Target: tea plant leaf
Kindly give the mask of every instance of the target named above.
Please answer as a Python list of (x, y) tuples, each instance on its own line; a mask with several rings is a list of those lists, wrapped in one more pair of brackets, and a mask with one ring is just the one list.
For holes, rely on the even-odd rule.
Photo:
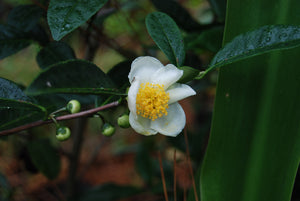
[(221, 67), (231, 63), (235, 62), (272, 51), (291, 48), (296, 47), (300, 45), (300, 26), (284, 25), (267, 25), (259, 28), (253, 31), (242, 34), (237, 36), (230, 42), (225, 45), (215, 56), (211, 62), (209, 68), (204, 72), (206, 73), (218, 67)]
[(184, 43), (179, 29), (173, 19), (167, 15), (161, 12), (153, 12), (146, 17), (146, 23), (147, 29), (150, 35), (159, 48), (165, 53), (168, 58), (173, 64), (178, 66), (178, 67), (182, 65), (185, 57)]
[(173, 0), (162, 0), (164, 1), (158, 0), (151, 0), (151, 1), (157, 9), (161, 12), (165, 13), (171, 17), (176, 23), (179, 27), (187, 31), (195, 31), (201, 29), (202, 27), (198, 22), (194, 20), (187, 10), (180, 5), (177, 1)]
[(40, 68), (44, 69), (56, 63), (63, 61), (74, 59), (76, 58), (75, 54), (72, 48), (67, 44), (63, 42), (51, 42), (51, 43), (47, 45), (47, 46), (40, 50), (36, 58), (37, 61), (40, 67)]
[(6, 25), (0, 24), (0, 59), (2, 59), (13, 54), (30, 45), (31, 41), (26, 34), (22, 32), (18, 32), (15, 28), (9, 25)]
[(8, 24), (14, 27), (23, 32), (27, 32), (33, 29), (36, 25), (43, 14), (43, 10), (39, 7), (35, 5), (20, 5), (22, 6), (18, 6), (12, 9), (8, 16), (7, 20), (7, 24)]
[(30, 85), (26, 90), (26, 94), (33, 96), (52, 93), (61, 93), (84, 94), (122, 94), (115, 89), (115, 85), (107, 75), (103, 72), (97, 66), (90, 62), (82, 60), (69, 60), (63, 62), (57, 63), (41, 72), (38, 76)]
[(47, 113), (46, 109), (41, 106), (33, 104), (34, 103), (27, 102), (20, 100), (16, 100), (10, 99), (0, 98), (0, 130), (4, 130), (12, 128), (26, 124), (32, 122), (39, 120), (45, 119), (47, 114)]
[(52, 35), (53, 39), (58, 41), (59, 40), (66, 35), (81, 25), (85, 22), (99, 10), (108, 0), (75, 0), (77, 1), (69, 0), (51, 0), (49, 6), (47, 16), (48, 22)]
[(17, 84), (9, 80), (2, 78), (0, 78), (0, 98), (12, 99), (26, 101), (31, 101), (31, 100), (23, 91)]
[(27, 148), (29, 152), (31, 159), (33, 163), (39, 171), (45, 175), (48, 179), (55, 179), (58, 175), (60, 171), (60, 157), (59, 155), (51, 143), (49, 139), (37, 139), (27, 144)]

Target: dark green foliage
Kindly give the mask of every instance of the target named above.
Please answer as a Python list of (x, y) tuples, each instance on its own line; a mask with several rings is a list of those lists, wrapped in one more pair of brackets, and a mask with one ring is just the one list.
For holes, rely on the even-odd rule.
[(146, 19), (146, 23), (147, 29), (150, 35), (157, 45), (166, 55), (170, 61), (170, 62), (179, 67), (183, 64), (185, 56), (184, 43), (179, 29), (173, 19), (167, 15), (161, 12), (154, 12), (150, 14), (149, 14)]
[(26, 90), (27, 94), (36, 96), (37, 95), (52, 93), (57, 93), (90, 94), (100, 94), (115, 93), (114, 84), (108, 76), (104, 73), (95, 65), (87, 61), (81, 60), (69, 60), (65, 62), (60, 62), (55, 64), (51, 67), (44, 70), (39, 75)]
[(173, 0), (151, 0), (151, 1), (158, 10), (167, 14), (171, 17), (172, 17), (179, 27), (187, 31), (195, 31), (201, 29), (202, 27), (199, 23), (194, 20), (187, 10), (180, 5), (177, 1)]
[(17, 31), (27, 32), (31, 31), (38, 23), (44, 12), (41, 8), (35, 5), (20, 5), (22, 6), (15, 7), (9, 14), (7, 20), (7, 24), (9, 24), (19, 30)]
[(38, 54), (36, 59), (40, 67), (40, 68), (44, 69), (56, 63), (63, 61), (74, 59), (76, 58), (75, 54), (72, 48), (67, 44), (63, 42), (52, 42), (47, 45), (47, 46), (40, 50)]
[(77, 28), (84, 23), (100, 9), (108, 0), (79, 0), (75, 1), (65, 0), (51, 0), (49, 6), (47, 14), (48, 23), (52, 34), (53, 39), (58, 41), (63, 37)]
[(27, 144), (27, 148), (29, 152), (31, 159), (33, 163), (39, 171), (45, 175), (48, 179), (55, 179), (58, 175), (60, 171), (60, 157), (56, 150), (51, 143), (49, 139), (37, 139)]

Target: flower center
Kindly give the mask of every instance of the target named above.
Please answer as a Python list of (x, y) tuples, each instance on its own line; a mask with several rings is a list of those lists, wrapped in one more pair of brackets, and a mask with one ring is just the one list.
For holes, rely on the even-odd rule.
[(167, 115), (167, 111), (169, 98), (169, 94), (165, 92), (164, 87), (163, 85), (155, 84), (150, 84), (148, 81), (146, 84), (142, 83), (137, 94), (136, 100), (136, 104), (137, 114), (142, 116), (143, 117), (151, 119), (153, 121), (159, 117), (162, 117), (163, 115)]

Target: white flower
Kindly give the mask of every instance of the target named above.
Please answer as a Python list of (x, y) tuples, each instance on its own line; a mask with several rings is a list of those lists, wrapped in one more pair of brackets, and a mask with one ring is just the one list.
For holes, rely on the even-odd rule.
[(196, 92), (188, 85), (176, 83), (183, 74), (183, 71), (171, 64), (165, 66), (155, 58), (147, 56), (143, 57), (139, 57), (132, 62), (131, 69), (128, 77), (131, 84), (128, 93), (128, 106), (130, 111), (129, 120), (131, 127), (137, 132), (146, 135), (153, 135), (159, 133), (169, 136), (175, 137), (181, 132), (185, 125), (186, 121), (185, 113), (184, 112), (178, 101), (185, 98), (196, 94)]

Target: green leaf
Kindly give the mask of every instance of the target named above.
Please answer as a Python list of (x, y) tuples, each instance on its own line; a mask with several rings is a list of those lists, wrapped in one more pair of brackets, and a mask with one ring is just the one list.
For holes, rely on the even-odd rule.
[(177, 1), (173, 0), (162, 0), (164, 1), (158, 0), (151, 0), (151, 1), (158, 10), (164, 13), (165, 13), (174, 19), (174, 20), (178, 25), (178, 26), (187, 31), (196, 31), (197, 29), (201, 29), (202, 26), (192, 18), (192, 17), (187, 10), (180, 5)]
[(108, 0), (79, 0), (75, 1), (65, 0), (51, 0), (49, 6), (47, 16), (49, 26), (54, 40), (59, 40), (66, 35), (84, 23), (100, 9)]
[(119, 200), (125, 198), (141, 193), (141, 190), (135, 187), (131, 186), (122, 186), (114, 184), (106, 184), (104, 185), (98, 186), (79, 194), (75, 200), (76, 201), (95, 201), (99, 200), (104, 201), (108, 201)]
[(48, 179), (55, 179), (58, 175), (60, 171), (60, 157), (56, 150), (51, 143), (49, 139), (37, 139), (27, 144), (27, 148), (30, 155), (30, 157), (33, 163), (39, 171), (45, 175)]
[(185, 83), (192, 80), (198, 75), (200, 71), (194, 68), (187, 66), (182, 66), (184, 67), (179, 67), (180, 70), (184, 70), (182, 71), (184, 72), (182, 76), (178, 81), (180, 83)]
[(9, 14), (7, 20), (7, 24), (8, 24), (23, 32), (27, 32), (33, 29), (36, 25), (40, 19), (43, 14), (43, 10), (39, 7), (35, 5), (20, 5), (22, 6), (18, 6), (12, 9)]
[(27, 96), (18, 85), (13, 82), (3, 78), (0, 78), (0, 98), (12, 99), (26, 101), (30, 101), (32, 100), (28, 97)]
[[(220, 67), (211, 133), (201, 173), (201, 201), (221, 200), (226, 201), (290, 201), (296, 174), (300, 160), (300, 129), (299, 125), (300, 113), (300, 81), (299, 55), (300, 47), (297, 48), (272, 52), (245, 60), (230, 64), (225, 69)], [(283, 0), (276, 1), (276, 6), (265, 6), (274, 4), (273, 0), (245, 0), (242, 7), (240, 0), (230, 0), (228, 4), (228, 9), (224, 42), (228, 42), (240, 34), (268, 24), (292, 24), (299, 25), (299, 19), (295, 16), (299, 14), (300, 1), (296, 0), (287, 1)], [(285, 48), (285, 42), (280, 42), (276, 45), (280, 34), (284, 34), (287, 46), (295, 46), (291, 32), (285, 31), (299, 30), (295, 27), (281, 26), (273, 29), (277, 31), (270, 34), (270, 41), (275, 41), (274, 47)], [(300, 35), (294, 32), (293, 36)], [(281, 30), (281, 33), (276, 32)]]
[(14, 100), (10, 99), (0, 98), (0, 130), (4, 130), (9, 129), (26, 124), (32, 122), (39, 120), (45, 119), (47, 114), (47, 113), (46, 109), (41, 106), (33, 104), (34, 103), (27, 102), (20, 100)]
[(40, 50), (38, 54), (36, 59), (40, 67), (40, 68), (44, 69), (56, 63), (63, 61), (74, 59), (76, 58), (75, 54), (72, 48), (67, 44), (63, 42), (51, 42), (51, 43), (47, 45), (47, 46)]
[(40, 73), (38, 76), (30, 85), (26, 90), (26, 94), (33, 96), (52, 93), (61, 93), (84, 94), (124, 94), (119, 92), (114, 88), (115, 86), (111, 79), (95, 65), (87, 61), (81, 60), (68, 60), (70, 61), (61, 62), (49, 67)]
[(45, 118), (46, 114), (46, 110), (42, 107), (34, 104), (30, 102), (31, 98), (27, 97), (23, 91), (14, 83), (6, 79), (0, 78), (0, 130), (8, 129), (28, 123)]
[(211, 62), (206, 72), (208, 72), (216, 68), (235, 62), (272, 51), (291, 48), (296, 47), (300, 45), (300, 26), (282, 25), (267, 25), (259, 28), (253, 31), (242, 34), (237, 36), (230, 42), (225, 45), (224, 48), (217, 53)]
[(174, 22), (172, 18), (165, 14), (160, 12), (154, 12), (146, 16), (146, 23), (147, 29), (150, 35), (159, 48), (165, 53), (168, 58), (174, 65), (181, 66), (183, 63), (185, 56), (184, 44), (181, 33), (175, 22)]
[(13, 54), (30, 45), (31, 41), (26, 34), (22, 32), (18, 32), (15, 28), (9, 25), (6, 25), (0, 24), (0, 59), (2, 59)]
[(198, 53), (202, 53), (204, 49), (205, 50), (208, 50), (215, 53), (219, 51), (221, 49), (222, 45), (223, 34), (224, 28), (223, 26), (219, 26), (206, 30), (202, 31), (201, 34), (197, 33), (192, 33), (186, 36), (185, 39), (186, 49), (194, 51)]
[(123, 61), (116, 65), (111, 69), (109, 71), (107, 74), (114, 82), (115, 84), (116, 82), (117, 87), (120, 87), (129, 86), (129, 83), (128, 76), (131, 66), (132, 61)]

